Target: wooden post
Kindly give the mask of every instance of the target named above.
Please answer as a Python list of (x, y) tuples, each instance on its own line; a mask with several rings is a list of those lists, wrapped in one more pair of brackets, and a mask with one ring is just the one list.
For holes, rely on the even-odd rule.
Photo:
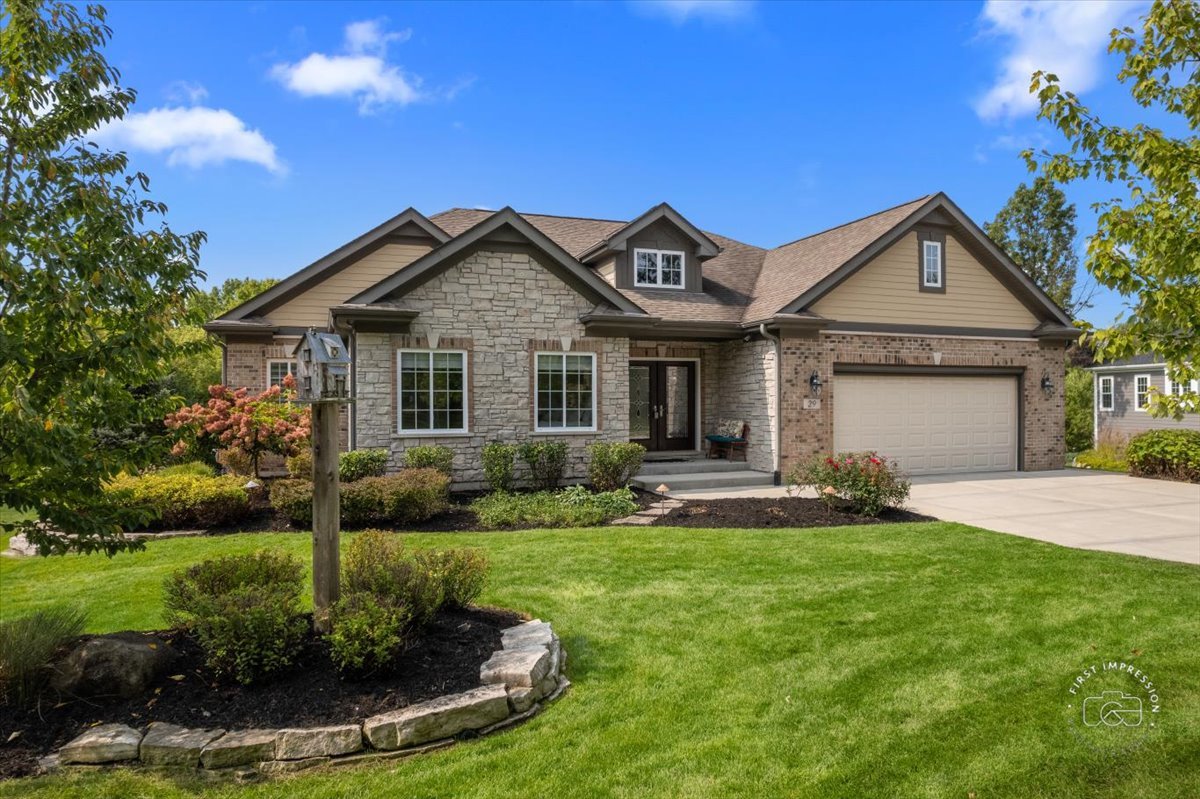
[(327, 633), (331, 630), (330, 611), (339, 596), (340, 559), (339, 554), (340, 518), (338, 430), (339, 424), (339, 404), (334, 401), (317, 401), (312, 406), (313, 475), (313, 582), (314, 627), (317, 632)]

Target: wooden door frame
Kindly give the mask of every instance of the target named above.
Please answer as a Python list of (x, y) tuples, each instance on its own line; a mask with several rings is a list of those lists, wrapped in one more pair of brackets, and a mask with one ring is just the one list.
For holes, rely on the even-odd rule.
[[(700, 447), (702, 419), (701, 414), (702, 404), (702, 359), (698, 357), (668, 357), (654, 356), (652, 357), (630, 357), (627, 365), (631, 367), (640, 363), (664, 362), (673, 363), (689, 363), (694, 364), (693, 375), (693, 388), (695, 397), (692, 410), (694, 421), (693, 425), (691, 446), (677, 451), (698, 451)], [(671, 450), (648, 450), (653, 452), (662, 451), (668, 452)], [(628, 416), (628, 407), (625, 412)]]

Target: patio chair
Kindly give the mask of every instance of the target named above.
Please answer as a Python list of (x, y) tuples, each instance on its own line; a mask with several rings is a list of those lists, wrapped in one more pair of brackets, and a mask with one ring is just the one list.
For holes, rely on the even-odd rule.
[(718, 424), (716, 432), (706, 435), (705, 439), (710, 443), (706, 458), (719, 458), (723, 456), (730, 461), (735, 460), (735, 456), (740, 453), (742, 462), (747, 460), (747, 448), (750, 425), (742, 420), (723, 420)]

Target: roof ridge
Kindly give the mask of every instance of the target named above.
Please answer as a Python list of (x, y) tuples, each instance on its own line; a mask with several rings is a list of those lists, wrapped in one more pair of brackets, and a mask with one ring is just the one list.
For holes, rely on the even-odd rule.
[[(519, 215), (524, 217), (533, 216), (571, 220), (603, 222), (618, 224), (628, 224), (630, 220), (626, 220), (591, 217), (586, 217), (558, 214), (549, 214), (521, 211), (514, 209)], [(437, 216), (456, 211), (467, 211), (483, 213), (494, 213), (501, 209), (471, 208), (453, 207), (436, 213), (432, 216)]]
[(869, 219), (881, 215), (888, 213), (897, 209), (933, 198), (937, 194), (928, 194), (923, 196), (904, 202), (895, 205), (825, 229), (804, 236), (769, 249), (770, 251), (779, 250), (792, 245)]

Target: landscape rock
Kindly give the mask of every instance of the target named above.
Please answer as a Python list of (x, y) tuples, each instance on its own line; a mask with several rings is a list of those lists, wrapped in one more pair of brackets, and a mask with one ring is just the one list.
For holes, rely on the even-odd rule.
[(269, 761), (257, 764), (257, 770), (264, 775), (273, 775), (293, 773), (328, 764), (332, 760), (327, 755), (296, 760), (279, 760)]
[(517, 649), (542, 647), (550, 649), (558, 640), (552, 629), (550, 624), (539, 620), (535, 620), (503, 630), (501, 634), (503, 649)]
[(277, 732), (273, 730), (249, 730), (228, 733), (209, 744), (201, 751), (200, 762), (204, 769), (217, 770), (275, 759), (275, 743)]
[(547, 648), (539, 646), (535, 648), (519, 649), (507, 649), (496, 651), (481, 667), (481, 682), (485, 684), (503, 684), (513, 687), (535, 687), (550, 671), (552, 656)]
[(282, 761), (349, 754), (362, 749), (362, 729), (358, 724), (302, 729), (288, 729), (280, 730), (276, 738), (275, 749), (275, 759)]
[(88, 730), (65, 745), (59, 750), (60, 761), (63, 765), (76, 764), (97, 764), (137, 759), (143, 734), (126, 725), (113, 723), (98, 726)]
[(84, 639), (54, 666), (55, 674), (51, 681), (51, 687), (60, 693), (80, 697), (119, 696), (126, 699), (135, 697), (145, 692), (156, 678), (167, 671), (175, 661), (177, 654), (171, 646), (154, 635), (136, 632), (123, 632)]
[(510, 706), (515, 713), (522, 713), (530, 709), (538, 699), (534, 688), (509, 688), (507, 692)]
[(205, 747), (226, 733), (222, 729), (190, 729), (167, 723), (153, 722), (149, 726), (140, 746), (140, 759), (143, 764), (157, 766), (197, 766)]
[(490, 725), (506, 717), (509, 711), (507, 694), (504, 685), (489, 685), (462, 693), (439, 698), (367, 719), (363, 726), (363, 731), (372, 746), (378, 749), (391, 750), (455, 735), (465, 730), (476, 730)]

